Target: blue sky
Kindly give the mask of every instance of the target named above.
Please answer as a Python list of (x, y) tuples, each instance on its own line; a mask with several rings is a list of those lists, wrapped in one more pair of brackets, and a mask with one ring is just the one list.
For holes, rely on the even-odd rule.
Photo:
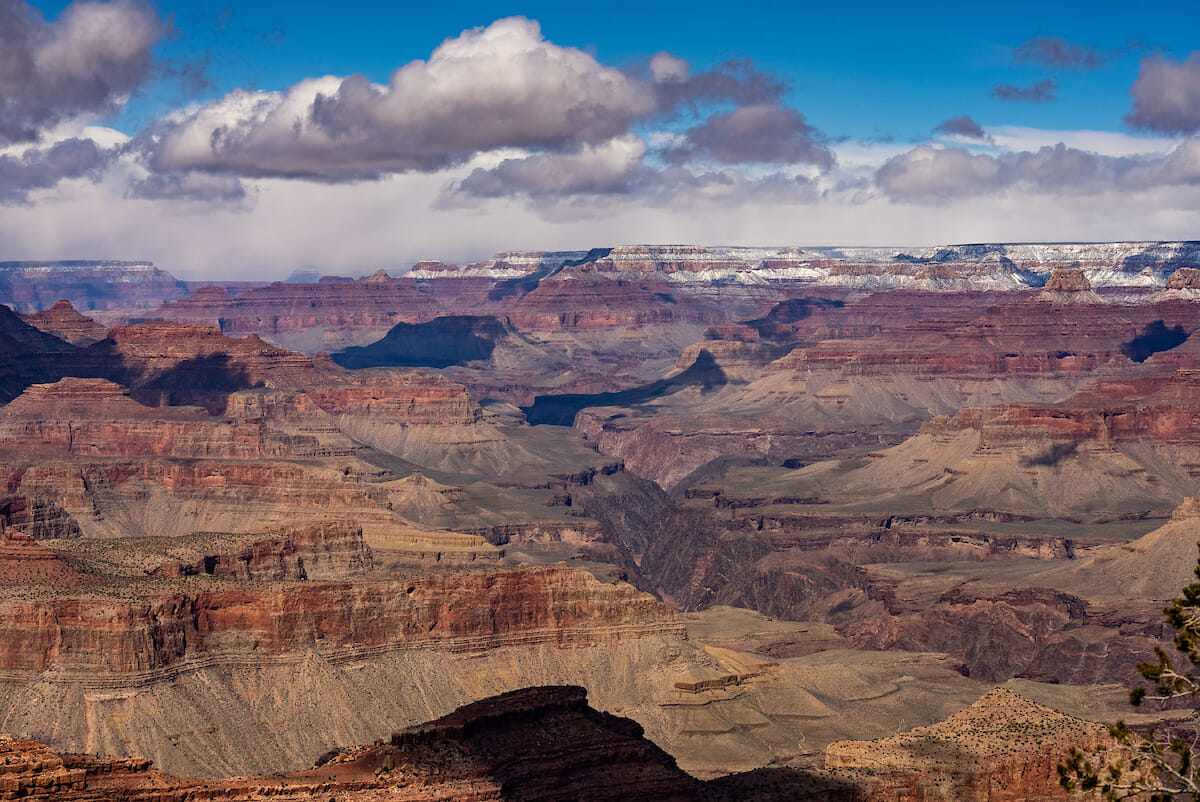
[(342, 3), (104, 0), (0, 0), (0, 46), (20, 55), (0, 73), (0, 237), (4, 258), (151, 258), (186, 276), (283, 275), (299, 267), (358, 274), (433, 257), (459, 262), (504, 249), (669, 241), (717, 244), (927, 244), (980, 241), (1200, 238), (1200, 53), (1200, 13), (1194, 3), (829, 3), (562, 2)]
[[(162, 17), (172, 19), (175, 33), (157, 48), (162, 56), (178, 61), (203, 60), (212, 88), (189, 95), (191, 100), (210, 98), (243, 86), (280, 90), (310, 75), (359, 73), (382, 83), (401, 64), (427, 56), (443, 40), (504, 17), (523, 16), (537, 20), (548, 40), (593, 52), (600, 61), (622, 67), (665, 49), (700, 66), (747, 58), (790, 83), (789, 101), (831, 136), (920, 138), (944, 118), (968, 113), (982, 124), (1120, 130), (1140, 58), (1151, 51), (1184, 56), (1197, 46), (1200, 11), (1195, 3), (1074, 2), (987, 4), (865, 2), (843, 3), (756, 2), (736, 6), (690, 2), (457, 2), (440, 4), (377, 2), (306, 3), (277, 0), (231, 3), (226, 0), (158, 2)], [(1110, 55), (1112, 60), (1097, 70), (1058, 69), (1013, 61), (1013, 48), (1037, 36), (1059, 36)], [(184, 94), (179, 87), (159, 87), (135, 102), (116, 123), (128, 133)], [(1050, 78), (1060, 84), (1057, 102), (1037, 104), (997, 100), (990, 95), (996, 84), (1029, 85)], [(56, 16), (68, 2), (35, 2), (48, 17)]]

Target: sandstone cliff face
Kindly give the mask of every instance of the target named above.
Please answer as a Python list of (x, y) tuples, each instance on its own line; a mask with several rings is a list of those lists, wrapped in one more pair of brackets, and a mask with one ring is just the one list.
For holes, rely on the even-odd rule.
[(368, 572), (373, 556), (364, 542), (361, 526), (348, 521), (315, 521), (278, 528), (264, 537), (250, 536), (247, 544), (238, 548), (209, 550), (193, 559), (165, 562), (150, 572), (163, 577), (190, 576), (204, 574), (223, 579), (254, 580), (324, 580), (343, 579)]
[(13, 523), (38, 538), (85, 535), (98, 538), (184, 535), (199, 530), (262, 531), (260, 527), (294, 519), (299, 515), (342, 512), (367, 520), (387, 520), (386, 498), (373, 496), (371, 487), (340, 469), (285, 461), (236, 460), (186, 460), (143, 457), (139, 458), (66, 461), (52, 459), (12, 469), (8, 479), (22, 511), (14, 512)]
[(316, 646), (325, 651), (364, 652), (420, 646), (452, 649), (475, 649), (506, 643), (538, 642), (569, 643), (618, 636), (624, 626), (632, 632), (676, 630), (667, 607), (627, 585), (605, 585), (576, 570), (552, 567), (487, 573), (445, 573), (404, 583), (306, 584), (258, 590), (221, 590), (199, 593), (176, 592), (152, 593), (139, 600), (91, 598), (0, 599), (0, 669), (44, 671), (50, 669), (95, 672), (153, 672), (191, 660), (245, 660), (250, 654), (271, 655)]
[[(50, 498), (37, 495), (10, 495), (0, 495), (0, 526), (19, 528), (23, 533), (36, 539), (59, 537), (68, 538), (79, 537), (82, 533), (80, 527), (65, 508)], [(13, 477), (10, 477), (9, 486), (13, 487)]]

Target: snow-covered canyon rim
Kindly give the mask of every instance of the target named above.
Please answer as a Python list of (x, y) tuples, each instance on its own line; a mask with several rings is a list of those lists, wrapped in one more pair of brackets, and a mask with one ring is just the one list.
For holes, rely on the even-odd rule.
[(1169, 242), (1051, 243), (995, 243), (918, 247), (772, 247), (660, 245), (638, 245), (563, 252), (501, 252), (489, 259), (460, 266), (433, 262), (420, 262), (404, 276), (416, 279), (484, 277), (502, 280), (525, 276), (651, 278), (678, 283), (738, 282), (751, 284), (797, 282), (871, 290), (898, 288), (950, 291), (1025, 289), (1042, 287), (1054, 269), (1082, 269), (1093, 287), (1163, 288), (1178, 268), (1200, 268), (1200, 241)]

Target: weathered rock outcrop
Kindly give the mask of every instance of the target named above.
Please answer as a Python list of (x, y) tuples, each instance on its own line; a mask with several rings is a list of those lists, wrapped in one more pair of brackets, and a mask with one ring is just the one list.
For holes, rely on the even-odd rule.
[(978, 702), (940, 723), (878, 741), (845, 741), (831, 744), (826, 753), (826, 768), (862, 786), (865, 797), (872, 800), (918, 800), (922, 802), (1038, 802), (1073, 798), (1058, 785), (1057, 765), (1067, 758), (1071, 748), (1103, 747), (1109, 740), (1104, 726), (1068, 716), (1001, 688), (986, 693)]
[(57, 554), (42, 547), (31, 537), (19, 531), (0, 526), (0, 586), (15, 586), (24, 587), (42, 585), (65, 587), (73, 580), (78, 580), (77, 573), (63, 563)]
[(226, 579), (255, 580), (321, 580), (342, 579), (367, 572), (371, 565), (371, 550), (364, 544), (361, 526), (349, 521), (331, 520), (310, 522), (281, 527), (270, 533), (232, 538), (245, 544), (231, 544), (230, 548), (202, 549), (196, 558), (165, 562), (150, 572), (156, 575), (168, 577), (190, 576), (203, 574)]
[(440, 719), (393, 734), (390, 744), (402, 752), (432, 747), (459, 747), (489, 763), (504, 798), (553, 799), (695, 799), (697, 783), (677, 769), (674, 759), (644, 739), (642, 727), (631, 720), (592, 710), (588, 705), (585, 688), (568, 686), (524, 689), (470, 704)]
[(1037, 297), (1038, 301), (1060, 304), (1089, 304), (1104, 303), (1103, 299), (1093, 291), (1091, 283), (1082, 269), (1074, 268), (1054, 268), (1042, 291)]
[(1192, 267), (1180, 267), (1169, 277), (1165, 286), (1169, 290), (1200, 290), (1200, 269)]

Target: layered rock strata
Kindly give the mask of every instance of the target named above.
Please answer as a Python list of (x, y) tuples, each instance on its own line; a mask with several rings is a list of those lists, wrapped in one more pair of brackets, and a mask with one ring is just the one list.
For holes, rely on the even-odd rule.
[(216, 589), (200, 593), (183, 590), (139, 593), (136, 599), (102, 596), (25, 599), (20, 597), (0, 599), (0, 670), (79, 672), (80, 679), (100, 671), (112, 675), (135, 673), (145, 682), (169, 668), (251, 660), (316, 647), (323, 653), (344, 659), (390, 650), (417, 647), (468, 650), (526, 643), (590, 643), (627, 634), (682, 631), (665, 606), (627, 585), (606, 585), (572, 569), (550, 567), (482, 573), (445, 572), (403, 583), (313, 583), (257, 589)]
[(95, 310), (128, 310), (154, 308), (168, 301), (184, 297), (187, 293), (186, 284), (148, 262), (75, 260), (71, 261), (0, 261), (0, 304), (6, 304), (21, 312), (34, 312), (48, 307), (58, 299), (67, 299), (76, 309)]

